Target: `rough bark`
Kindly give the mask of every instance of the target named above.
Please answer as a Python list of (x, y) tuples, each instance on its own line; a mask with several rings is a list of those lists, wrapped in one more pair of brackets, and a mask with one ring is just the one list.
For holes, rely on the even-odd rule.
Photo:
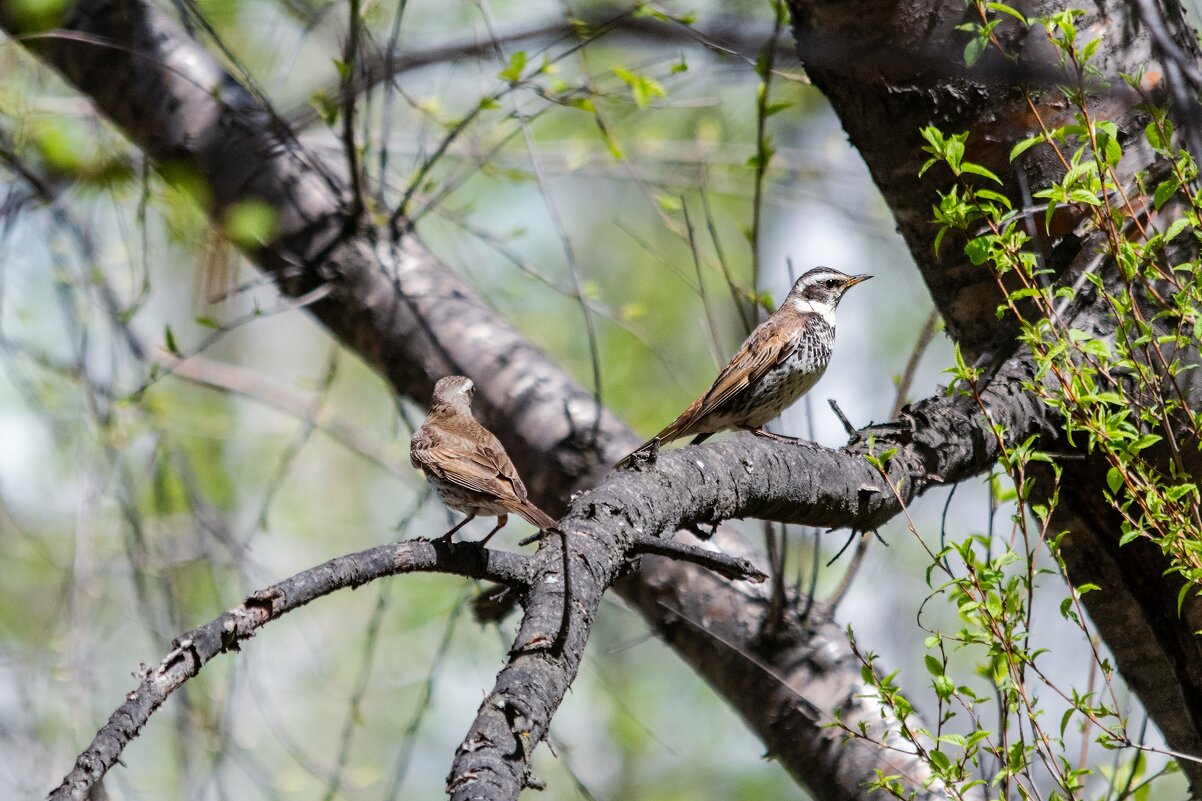
[[(800, 55), (813, 82), (827, 95), (890, 207), (948, 328), (969, 358), (1005, 352), (1006, 344), (995, 339), (1001, 290), (987, 266), (973, 266), (963, 253), (963, 239), (948, 239), (938, 256), (931, 247), (934, 229), (930, 222), (938, 190), (949, 188), (949, 173), (934, 170), (918, 178), (924, 158), (919, 129), (932, 122), (948, 133), (970, 131), (966, 158), (987, 166), (1006, 181), (1006, 193), (1019, 209), (1030, 202), (1030, 193), (1060, 178), (1064, 171), (1045, 148), (1035, 147), (1011, 166), (1007, 156), (1014, 142), (1040, 131), (1035, 112), (1052, 128), (1074, 112), (1052, 87), (1075, 79), (1060, 69), (1040, 27), (1026, 30), (1007, 17), (996, 32), (1008, 51), (1020, 54), (1014, 63), (990, 49), (976, 66), (965, 68), (962, 54), (969, 35), (955, 26), (979, 17), (975, 9), (933, 0), (829, 2), (825, 0), (795, 0), (790, 3)], [(1139, 542), (1119, 549), (1120, 519), (1101, 496), (1107, 467), (1098, 457), (1067, 462), (1054, 529), (1070, 531), (1063, 551), (1072, 583), (1095, 583), (1104, 589), (1083, 597), (1091, 618), (1114, 655), (1119, 669), (1175, 751), (1202, 756), (1202, 651), (1196, 636), (1202, 616), (1197, 594), (1190, 592), (1179, 615), (1176, 607), (1183, 581), (1168, 571), (1169, 562), (1151, 543)], [(1116, 121), (1125, 155), (1117, 173), (1121, 182), (1157, 164), (1141, 134), (1148, 118), (1139, 105), (1148, 97), (1164, 100), (1173, 88), (1163, 82), (1173, 67), (1158, 60), (1160, 50), (1132, 4), (1105, 1), (1077, 3), (1041, 0), (1013, 4), (1030, 18), (1077, 6), (1089, 12), (1077, 25), (1083, 39), (1103, 38), (1096, 57), (1108, 83), (1095, 85), (1089, 99), (1096, 118)], [(1074, 232), (1085, 212), (1058, 211), (1051, 235), (1040, 240), (1048, 265), (1059, 271), (1078, 269), (1094, 255)], [(1182, 53), (1197, 60), (1197, 38), (1176, 12), (1164, 19)], [(1182, 765), (1195, 788), (1202, 777), (1200, 765), (1184, 759)], [(1142, 74), (1141, 93), (1128, 88), (1119, 74)]]

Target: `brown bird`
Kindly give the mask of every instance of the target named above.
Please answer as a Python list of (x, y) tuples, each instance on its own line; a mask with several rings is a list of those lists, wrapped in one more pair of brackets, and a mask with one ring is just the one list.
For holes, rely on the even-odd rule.
[(815, 384), (826, 369), (832, 352), (835, 332), (835, 311), (844, 292), (851, 287), (868, 279), (870, 275), (851, 276), (830, 268), (818, 267), (805, 273), (797, 280), (781, 306), (755, 329), (709, 389), (658, 434), (614, 466), (621, 468), (629, 465), (640, 455), (664, 443), (695, 434), (692, 444), (698, 444), (716, 432), (729, 429), (748, 430), (758, 435), (785, 441), (795, 441), (766, 431), (762, 427), (775, 418)]
[(508, 522), (508, 513), (515, 513), (542, 531), (557, 530), (553, 519), (528, 500), (527, 491), (515, 467), (497, 438), (473, 417), (471, 403), (475, 390), (474, 383), (463, 375), (441, 378), (436, 384), (430, 411), (412, 439), (410, 453), (412, 465), (422, 472), (443, 503), (452, 510), (464, 513), (468, 516), (440, 538), (448, 541), (453, 534), (477, 516), (497, 516), (497, 524), (480, 543), (485, 543)]

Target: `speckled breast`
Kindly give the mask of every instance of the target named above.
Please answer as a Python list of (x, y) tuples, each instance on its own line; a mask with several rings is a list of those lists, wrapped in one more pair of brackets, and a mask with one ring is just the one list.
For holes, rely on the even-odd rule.
[(791, 356), (781, 364), (765, 373), (758, 382), (748, 388), (745, 403), (740, 404), (743, 418), (740, 424), (758, 428), (776, 418), (819, 380), (828, 365), (834, 342), (834, 329), (819, 318), (813, 318), (799, 333), (800, 341)]

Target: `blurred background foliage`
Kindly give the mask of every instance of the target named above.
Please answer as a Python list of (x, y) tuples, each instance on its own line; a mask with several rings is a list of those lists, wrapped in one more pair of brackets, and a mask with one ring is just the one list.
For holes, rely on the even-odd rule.
[[(422, 410), (394, 399), (385, 384), (257, 275), (198, 211), (188, 176), (159, 177), (81, 98), (9, 40), (0, 49), (0, 147), (4, 170), (0, 263), (0, 796), (38, 797), (54, 786), (134, 681), (130, 673), (161, 658), (173, 637), (236, 604), (251, 591), (333, 556), (405, 536), (439, 535), (450, 519), (407, 463), (408, 432)], [(805, 84), (789, 33), (766, 2), (698, 3), (664, 9), (684, 17), (644, 32), (651, 17), (614, 4), (364, 2), (362, 59), (382, 58), (395, 29), (397, 57), (429, 60), (360, 96), (358, 140), (381, 217), (407, 194), (419, 237), (520, 329), (563, 364), (643, 434), (659, 429), (711, 381), (762, 308), (781, 298), (795, 274), (819, 263), (878, 276), (844, 301), (835, 361), (822, 383), (780, 422), (780, 430), (839, 446), (847, 437), (826, 401), (834, 398), (855, 426), (886, 419), (932, 305), (865, 170), (818, 91)], [(482, 630), (463, 609), (476, 588), (452, 578), (407, 575), (327, 598), (269, 626), (241, 652), (215, 661), (155, 716), (106, 781), (113, 798), (388, 800), (439, 795), (453, 753), (504, 655), (514, 622)], [(553, 798), (730, 799), (804, 796), (716, 696), (646, 631), (638, 617), (612, 598), (605, 603), (579, 677), (534, 765)], [(339, 79), (362, 66), (342, 63), (348, 5), (302, 0), (214, 0), (177, 6), (202, 41), (289, 119), (305, 122), (302, 139), (339, 169), (345, 165), (337, 103)], [(917, 615), (926, 594), (924, 553), (900, 519), (881, 531), (837, 611), (920, 704), (932, 698)], [(912, 511), (921, 536), (1010, 535), (1007, 507), (983, 481), (925, 498)], [(828, 566), (850, 536), (789, 528), (789, 575), (827, 598), (843, 580), (852, 549)], [(1084, 637), (1054, 614), (1064, 588), (1053, 578), (1035, 634), (1059, 645), (1050, 657), (1072, 687), (1089, 683)], [(951, 349), (941, 333), (919, 361), (908, 398), (935, 393)], [(270, 233), (253, 209), (226, 227), (236, 239)], [(932, 605), (922, 623), (954, 627), (955, 610)], [(773, 71), (755, 66), (773, 35), (778, 37)], [(514, 549), (523, 524), (514, 522), (497, 545)], [(735, 42), (732, 54), (711, 45), (712, 30)], [(771, 152), (758, 194), (756, 154)], [(549, 36), (511, 37), (538, 26), (561, 28)], [(763, 526), (732, 523), (758, 544)]]

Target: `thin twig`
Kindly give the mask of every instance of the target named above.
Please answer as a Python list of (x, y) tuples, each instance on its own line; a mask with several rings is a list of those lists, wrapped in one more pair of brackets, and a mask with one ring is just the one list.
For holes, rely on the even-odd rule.
[(687, 544), (652, 536), (640, 535), (635, 538), (629, 553), (633, 555), (646, 554), (668, 557), (696, 564), (733, 580), (745, 580), (760, 584), (768, 576), (753, 565), (749, 560)]
[(832, 410), (838, 418), (844, 428), (846, 433), (849, 437), (855, 435), (857, 431), (840, 407), (835, 399), (832, 398), (827, 400)]
[(914, 379), (918, 364), (933, 338), (937, 324), (941, 316), (938, 310), (933, 308), (919, 334), (898, 384), (894, 405), (889, 414), (888, 419), (893, 420), (897, 419), (905, 403)]
[(774, 15), (774, 25), (772, 33), (761, 51), (755, 67), (761, 78), (756, 107), (756, 150), (754, 160), (754, 191), (750, 242), (752, 253), (752, 263), (758, 268), (764, 185), (772, 150), (766, 130), (770, 109), (770, 93), (772, 72), (779, 40), (787, 16), (783, 7), (783, 0), (775, 0), (772, 4)]
[(216, 655), (236, 649), (267, 623), (312, 601), (342, 589), (355, 588), (382, 577), (413, 572), (441, 572), (516, 586), (526, 583), (525, 566), (528, 558), (522, 554), (486, 549), (471, 543), (449, 543), (420, 539), (388, 544), (338, 557), (257, 592), (223, 615), (178, 637), (157, 667), (142, 667), (140, 685), (128, 695), (76, 761), (74, 768), (49, 796), (49, 801), (83, 800), (90, 789), (119, 758), (125, 747), (137, 736), (151, 716), (169, 696), (195, 675)]
[(351, 220), (358, 219), (364, 208), (362, 180), (354, 129), (357, 94), (353, 91), (354, 77), (357, 67), (361, 27), (360, 0), (349, 0), (349, 27), (341, 66), (342, 78), (340, 93), (342, 104), (343, 143), (351, 187), (352, 201), (350, 213)]

